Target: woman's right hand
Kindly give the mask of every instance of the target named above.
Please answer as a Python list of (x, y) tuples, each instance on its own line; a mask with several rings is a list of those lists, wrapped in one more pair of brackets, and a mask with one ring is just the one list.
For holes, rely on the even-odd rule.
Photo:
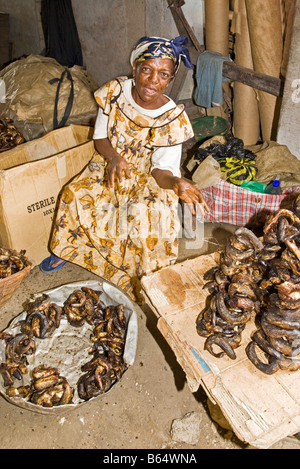
[(108, 177), (107, 182), (108, 188), (112, 188), (114, 187), (115, 177), (117, 177), (120, 182), (123, 180), (124, 174), (126, 178), (130, 178), (131, 176), (129, 166), (126, 160), (120, 155), (116, 153), (111, 159), (108, 164)]
[(122, 182), (124, 174), (127, 179), (131, 177), (129, 166), (127, 162), (112, 146), (107, 137), (102, 139), (95, 139), (94, 143), (96, 151), (104, 157), (108, 164), (108, 171), (107, 184), (108, 188), (114, 188), (115, 176)]

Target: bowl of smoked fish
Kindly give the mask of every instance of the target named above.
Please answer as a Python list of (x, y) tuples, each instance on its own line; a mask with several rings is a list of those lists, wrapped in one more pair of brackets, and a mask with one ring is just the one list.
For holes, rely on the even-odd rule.
[(21, 284), (23, 280), (30, 272), (32, 265), (30, 261), (25, 257), (25, 250), (18, 252), (16, 250), (0, 247), (0, 307), (2, 307), (14, 294), (17, 290)]

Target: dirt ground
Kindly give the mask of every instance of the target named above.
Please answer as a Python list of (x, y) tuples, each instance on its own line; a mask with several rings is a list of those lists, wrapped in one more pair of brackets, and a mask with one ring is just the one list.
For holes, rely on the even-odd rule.
[[(197, 451), (203, 449), (244, 449), (250, 447), (237, 439), (231, 431), (224, 429), (211, 419), (207, 406), (207, 399), (202, 387), (193, 395), (187, 386), (184, 372), (177, 362), (174, 354), (156, 327), (156, 317), (147, 306), (142, 306), (138, 313), (138, 341), (135, 362), (124, 374), (120, 382), (113, 386), (109, 392), (76, 408), (53, 415), (44, 415), (17, 407), (0, 396), (0, 443), (2, 449), (92, 449), (115, 450), (152, 449), (161, 450), (176, 449), (180, 450), (187, 449)], [(4, 329), (12, 318), (22, 311), (22, 304), (33, 294), (47, 290), (63, 284), (81, 280), (94, 279), (94, 275), (77, 266), (67, 263), (63, 268), (52, 274), (43, 274), (38, 266), (34, 267), (17, 292), (0, 310), (0, 330)], [(207, 224), (205, 230), (205, 244), (198, 249), (186, 250), (186, 239), (180, 239), (180, 254), (179, 261), (207, 252), (211, 252), (223, 243), (234, 227), (223, 225)], [(192, 444), (173, 440), (170, 431), (173, 419), (181, 419), (188, 413), (195, 413), (200, 421), (200, 429), (198, 441)], [(279, 442), (272, 448), (300, 449), (298, 438), (290, 437)]]

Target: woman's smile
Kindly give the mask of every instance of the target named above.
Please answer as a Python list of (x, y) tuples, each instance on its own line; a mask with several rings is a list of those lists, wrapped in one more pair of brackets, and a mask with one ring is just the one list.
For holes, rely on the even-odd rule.
[(144, 90), (145, 94), (150, 95), (148, 96), (152, 96), (157, 92), (155, 88), (149, 88), (145, 87)]

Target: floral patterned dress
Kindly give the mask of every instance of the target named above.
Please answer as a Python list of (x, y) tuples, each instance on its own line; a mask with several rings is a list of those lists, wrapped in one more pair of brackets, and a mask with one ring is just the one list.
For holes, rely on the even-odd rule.
[(108, 83), (94, 93), (96, 101), (108, 118), (108, 137), (112, 145), (129, 163), (132, 178), (124, 178), (122, 182), (116, 180), (114, 188), (109, 189), (106, 184), (106, 173), (107, 163), (101, 155), (95, 152), (89, 164), (65, 187), (60, 195), (58, 209), (51, 239), (50, 248), (58, 257), (77, 264), (117, 285), (135, 300), (140, 277), (168, 265), (176, 260), (178, 252), (178, 232), (180, 228), (178, 213), (178, 198), (172, 190), (160, 189), (150, 172), (152, 152), (157, 148), (180, 144), (193, 136), (192, 128), (183, 106), (179, 105), (154, 119), (139, 113), (127, 100), (122, 91), (122, 87), (126, 77), (122, 77)]

